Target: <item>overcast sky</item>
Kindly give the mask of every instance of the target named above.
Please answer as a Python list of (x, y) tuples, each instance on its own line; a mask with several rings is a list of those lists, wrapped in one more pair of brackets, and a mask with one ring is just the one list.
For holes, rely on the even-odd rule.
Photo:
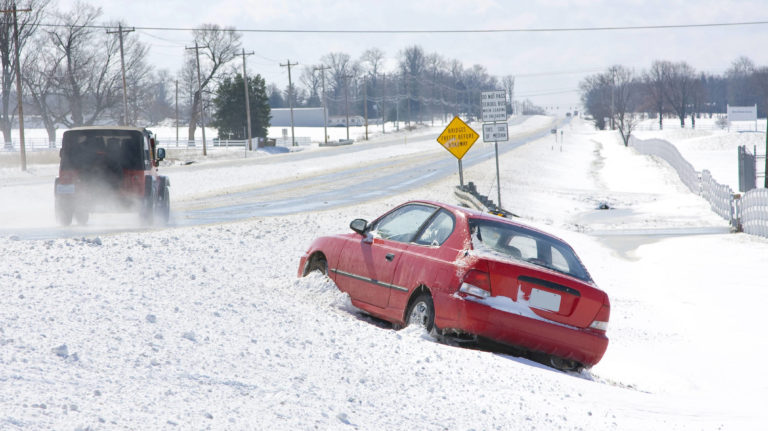
[[(748, 56), (759, 66), (768, 66), (768, 24), (720, 27), (602, 31), (398, 34), (351, 34), (243, 33), (243, 48), (257, 54), (248, 58), (248, 70), (283, 88), (287, 87), (287, 72), (278, 65), (289, 60), (304, 65), (318, 64), (322, 56), (331, 52), (346, 52), (356, 59), (368, 48), (377, 47), (388, 57), (388, 70), (394, 69), (399, 53), (408, 46), (419, 45), (428, 53), (436, 52), (447, 58), (460, 60), (466, 67), (481, 63), (493, 76), (516, 75), (516, 99), (530, 99), (541, 106), (570, 109), (579, 103), (578, 83), (587, 75), (601, 71), (614, 64), (628, 66), (640, 72), (656, 60), (686, 61), (698, 71), (723, 73), (738, 56)], [(298, 30), (480, 30), (647, 26), (768, 21), (768, 0), (538, 0), (520, 1), (479, 0), (471, 1), (435, 0), (338, 1), (182, 0), (87, 0), (102, 9), (102, 22), (121, 19), (127, 26), (188, 28), (210, 23), (246, 30), (269, 29)], [(152, 63), (175, 74), (181, 67), (185, 46), (193, 44), (191, 31), (140, 31), (136, 34), (149, 46)], [(53, 0), (61, 10), (69, 10), (76, 4), (74, 0)]]

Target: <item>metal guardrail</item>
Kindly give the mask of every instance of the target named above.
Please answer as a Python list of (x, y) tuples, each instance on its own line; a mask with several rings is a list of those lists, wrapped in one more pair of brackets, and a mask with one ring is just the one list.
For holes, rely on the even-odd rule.
[(473, 208), (482, 212), (486, 212), (507, 218), (518, 217), (518, 216), (501, 208), (491, 199), (488, 196), (480, 194), (473, 182), (468, 182), (468, 184), (461, 186), (456, 186), (454, 193), (461, 203), (468, 208)]

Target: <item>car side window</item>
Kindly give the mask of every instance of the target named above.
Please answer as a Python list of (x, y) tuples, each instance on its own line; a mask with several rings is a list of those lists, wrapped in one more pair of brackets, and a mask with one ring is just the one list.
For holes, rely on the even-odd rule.
[(144, 163), (144, 169), (147, 170), (151, 169), (151, 156), (150, 151), (149, 140), (145, 135), (142, 140), (143, 141)]
[(376, 223), (372, 229), (374, 235), (380, 238), (394, 241), (405, 242), (411, 241), (417, 232), (435, 211), (435, 207), (417, 204), (413, 204), (404, 206), (385, 216)]
[(454, 230), (455, 222), (454, 217), (448, 212), (444, 210), (440, 210), (439, 212), (431, 221), (415, 241), (415, 243), (423, 245), (438, 246), (445, 242)]

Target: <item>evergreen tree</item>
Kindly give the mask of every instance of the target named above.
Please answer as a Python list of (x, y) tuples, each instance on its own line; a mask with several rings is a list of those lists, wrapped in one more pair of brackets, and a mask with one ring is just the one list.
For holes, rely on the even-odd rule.
[[(214, 110), (211, 125), (218, 128), (220, 137), (230, 137), (234, 139), (247, 139), (246, 129), (247, 125), (243, 78), (240, 73), (232, 77), (228, 77), (224, 79), (219, 87), (213, 100)], [(249, 96), (251, 120), (251, 133), (253, 137), (266, 137), (271, 118), (265, 82), (260, 75), (249, 77)]]

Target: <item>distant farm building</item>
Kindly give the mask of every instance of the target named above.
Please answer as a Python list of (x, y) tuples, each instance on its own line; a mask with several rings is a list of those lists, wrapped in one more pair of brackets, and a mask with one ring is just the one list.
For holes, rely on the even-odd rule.
[[(324, 127), (324, 122), (323, 107), (319, 108), (294, 108), (293, 113), (294, 127)], [(270, 112), (272, 117), (270, 123), (274, 127), (291, 127), (291, 113), (289, 108), (280, 108), (276, 109), (272, 108)]]

